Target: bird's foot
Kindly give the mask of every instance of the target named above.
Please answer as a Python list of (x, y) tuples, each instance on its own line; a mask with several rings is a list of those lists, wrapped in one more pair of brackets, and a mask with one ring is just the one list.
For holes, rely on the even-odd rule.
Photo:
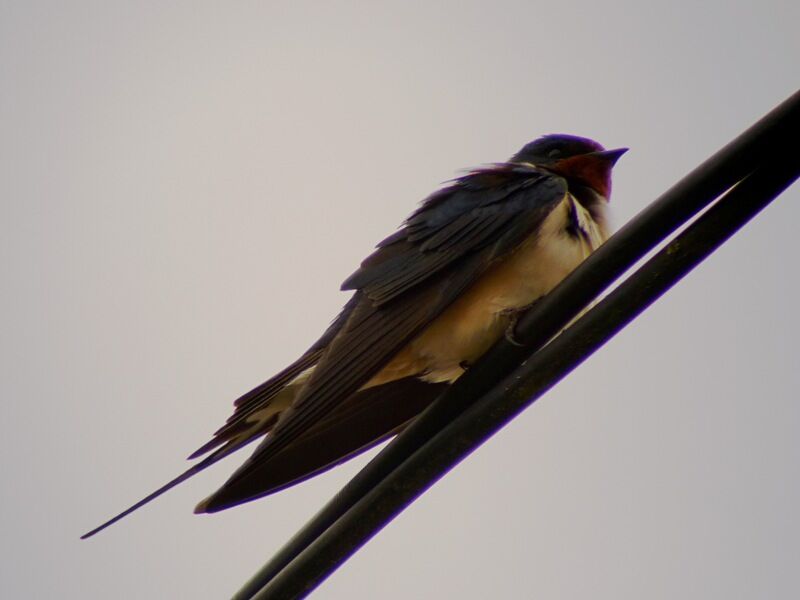
[(505, 331), (505, 337), (508, 342), (517, 347), (524, 347), (527, 345), (518, 339), (515, 332), (520, 316), (540, 301), (538, 299), (522, 307), (506, 309), (502, 311), (503, 316), (507, 317), (509, 321)]

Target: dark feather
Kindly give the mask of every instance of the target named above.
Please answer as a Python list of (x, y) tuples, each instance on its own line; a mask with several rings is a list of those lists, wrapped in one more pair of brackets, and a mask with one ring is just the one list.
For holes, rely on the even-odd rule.
[(552, 195), (560, 197), (565, 191), (563, 180), (549, 176), (532, 167), (503, 164), (488, 170), (476, 171), (459, 179), (456, 183), (433, 194), (406, 220), (405, 227), (379, 244), (378, 250), (365, 260), (359, 269), (343, 283), (342, 289), (360, 289), (378, 306), (382, 305), (440, 271), (467, 253), (473, 252), (501, 239), (505, 228), (525, 211), (535, 208), (530, 201), (532, 195), (545, 196), (555, 187), (560, 191)]
[(257, 438), (271, 429), (275, 422), (263, 423), (260, 430), (253, 430), (253, 423), (246, 421), (249, 416), (268, 407), (273, 398), (289, 383), (300, 374), (317, 363), (327, 345), (335, 336), (346, 321), (355, 305), (354, 298), (351, 298), (334, 321), (320, 338), (296, 361), (265, 382), (240, 397), (234, 401), (234, 413), (229, 417), (224, 425), (215, 432), (212, 439), (192, 453), (188, 458), (194, 459), (208, 452), (241, 434), (249, 431), (250, 438)]
[(196, 512), (217, 512), (253, 498), (268, 495), (296, 484), (329, 469), (378, 444), (401, 430), (405, 424), (426, 408), (448, 385), (443, 383), (433, 384), (409, 377), (358, 392), (336, 408), (329, 417), (313, 426), (299, 438), (268, 461), (261, 463), (252, 476), (225, 487), (200, 504)]
[(193, 465), (182, 473), (130, 507), (102, 524), (81, 536), (81, 539), (86, 539), (93, 536), (143, 506), (154, 500), (174, 487), (206, 469), (225, 457), (253, 441), (257, 438), (253, 437), (238, 443), (229, 443), (211, 454), (199, 462)]

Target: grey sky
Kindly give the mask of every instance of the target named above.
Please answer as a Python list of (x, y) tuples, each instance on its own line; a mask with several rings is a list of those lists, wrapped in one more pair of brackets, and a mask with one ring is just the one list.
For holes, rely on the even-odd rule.
[[(505, 159), (531, 138), (554, 131), (587, 135), (610, 147), (632, 148), (617, 166), (612, 202), (618, 222), (624, 222), (680, 177), (797, 88), (799, 4), (785, 1), (643, 3), (632, 1), (597, 3), (469, 2), (343, 3), (231, 2), (0, 2), (0, 198), (2, 209), (2, 384), (0, 597), (223, 598), (231, 594), (365, 462), (363, 458), (279, 495), (210, 517), (192, 516), (192, 506), (225, 479), (240, 458), (227, 461), (87, 543), (77, 537), (183, 469), (184, 460), (230, 413), (230, 401), (297, 357), (346, 301), (338, 286), (360, 260), (440, 183), (466, 167)], [(601, 352), (437, 485), (317, 591), (320, 598), (720, 598), (789, 597), (798, 594), (800, 463), (797, 350), (800, 296), (796, 246), (800, 191), (796, 186)]]

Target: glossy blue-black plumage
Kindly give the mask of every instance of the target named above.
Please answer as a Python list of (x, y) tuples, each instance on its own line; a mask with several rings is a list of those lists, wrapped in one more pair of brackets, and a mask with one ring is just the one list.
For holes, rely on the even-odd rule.
[(603, 146), (591, 139), (578, 136), (563, 134), (551, 134), (539, 138), (527, 144), (511, 158), (511, 162), (520, 162), (529, 163), (541, 166), (547, 166), (565, 158), (604, 150)]

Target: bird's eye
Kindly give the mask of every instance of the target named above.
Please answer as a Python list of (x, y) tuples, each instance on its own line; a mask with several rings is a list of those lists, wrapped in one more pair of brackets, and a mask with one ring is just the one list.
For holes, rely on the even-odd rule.
[(562, 155), (561, 150), (557, 149), (553, 149), (547, 153), (547, 156), (551, 158), (556, 158)]

